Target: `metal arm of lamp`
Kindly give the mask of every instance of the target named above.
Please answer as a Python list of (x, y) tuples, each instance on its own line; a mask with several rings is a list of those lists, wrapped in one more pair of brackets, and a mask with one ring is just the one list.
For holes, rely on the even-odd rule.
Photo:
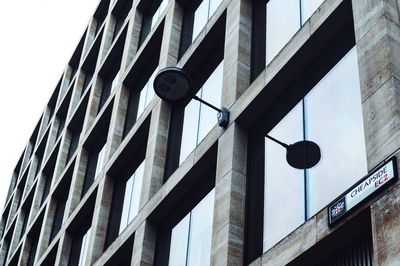
[[(228, 109), (223, 107), (218, 108), (207, 102), (197, 96), (192, 94), (193, 83), (191, 79), (182, 69), (174, 67), (168, 67), (159, 71), (159, 72), (155, 78), (153, 86), (156, 94), (162, 99), (172, 103), (181, 101), (190, 96), (191, 98), (200, 102), (217, 111), (218, 113), (217, 117), (219, 126), (224, 128), (228, 126), (230, 113)], [(286, 158), (288, 164), (297, 169), (307, 169), (313, 167), (320, 161), (321, 155), (319, 146), (315, 142), (305, 140), (297, 142), (291, 145), (288, 145), (266, 134), (266, 137), (287, 149)]]

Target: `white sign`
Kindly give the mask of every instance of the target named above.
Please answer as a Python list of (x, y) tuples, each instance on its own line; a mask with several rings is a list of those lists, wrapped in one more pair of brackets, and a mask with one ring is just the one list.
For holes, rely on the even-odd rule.
[(369, 196), (389, 182), (397, 177), (395, 167), (395, 160), (394, 156), (391, 160), (369, 175), (352, 188), (348, 193), (336, 200), (334, 204), (330, 205), (328, 209), (329, 213), (329, 225), (335, 222), (347, 212)]

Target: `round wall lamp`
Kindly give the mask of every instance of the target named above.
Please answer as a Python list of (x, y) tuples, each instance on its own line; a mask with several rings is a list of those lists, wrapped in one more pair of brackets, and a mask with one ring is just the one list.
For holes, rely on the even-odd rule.
[(300, 169), (307, 169), (313, 167), (320, 161), (321, 157), (321, 152), (319, 146), (315, 143), (311, 141), (303, 140), (290, 145), (284, 143), (266, 134), (266, 137), (275, 142), (286, 148), (287, 152), (286, 155), (286, 159), (289, 165), (295, 168)]
[(181, 101), (189, 96), (194, 99), (200, 102), (217, 111), (218, 113), (217, 117), (219, 126), (224, 128), (228, 126), (229, 122), (229, 117), (230, 113), (228, 109), (223, 107), (218, 108), (207, 102), (197, 96), (192, 94), (193, 84), (191, 79), (182, 69), (174, 67), (168, 67), (159, 71), (154, 80), (154, 84), (153, 84), (155, 92), (160, 98), (168, 102), (172, 102), (172, 103)]
[[(228, 126), (230, 113), (228, 109), (223, 107), (218, 108), (198, 97), (192, 93), (193, 87), (193, 83), (189, 75), (179, 68), (173, 67), (167, 67), (159, 71), (154, 80), (153, 86), (156, 94), (162, 99), (168, 102), (175, 103), (183, 100), (189, 97), (198, 101), (217, 111), (218, 125), (224, 128)], [(319, 146), (315, 142), (305, 140), (297, 142), (291, 145), (288, 145), (266, 134), (266, 137), (286, 148), (287, 152), (286, 157), (288, 164), (297, 169), (307, 169), (316, 165), (320, 160), (321, 154)]]

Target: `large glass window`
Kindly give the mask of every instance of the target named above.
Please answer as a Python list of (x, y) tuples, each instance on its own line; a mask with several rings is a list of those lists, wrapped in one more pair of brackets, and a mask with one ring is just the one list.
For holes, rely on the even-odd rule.
[[(185, 108), (180, 156), (180, 163), (187, 157), (215, 125), (217, 121), (217, 116), (216, 111), (208, 107), (195, 100), (191, 100)], [(221, 62), (204, 84), (202, 88), (198, 91), (197, 96), (217, 107), (221, 104), (222, 81), (223, 71), (223, 62)]]
[(265, 140), (265, 186), (264, 221), (264, 252), (271, 247), (305, 221), (323, 208), (363, 176), (367, 173), (366, 155), (359, 83), (356, 48), (352, 48), (336, 65), (274, 128), (268, 134), (287, 144), (291, 144), (304, 139), (316, 142), (321, 147), (321, 161), (314, 167), (304, 171), (292, 168), (286, 163), (286, 149), (268, 139)]
[(137, 214), (139, 210), (140, 197), (142, 185), (144, 168), (144, 160), (141, 164), (132, 175), (125, 183), (125, 190), (123, 204), (122, 209), (121, 220), (119, 230), (120, 234), (134, 218)]
[(273, 59), (294, 35), (298, 30), (308, 19), (324, 0), (271, 0), (267, 2), (266, 23), (266, 64), (270, 63)]
[(204, 27), (205, 26), (207, 22), (214, 13), (222, 1), (223, 0), (203, 0), (200, 4), (195, 11), (194, 16), (194, 18), (192, 40), (193, 41)]
[(186, 215), (172, 230), (169, 258), (169, 266), (183, 266), (210, 265), (211, 249), (212, 232), (214, 197), (214, 189), (196, 205), (189, 214)]

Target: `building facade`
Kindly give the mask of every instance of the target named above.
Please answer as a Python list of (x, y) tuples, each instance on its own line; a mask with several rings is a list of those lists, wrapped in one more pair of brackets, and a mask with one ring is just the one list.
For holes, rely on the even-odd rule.
[[(400, 146), (400, 15), (399, 2), (395, 0), (145, 0), (101, 0), (55, 89), (15, 168), (0, 223), (0, 265), (400, 265), (400, 192), (396, 160)], [(215, 111), (193, 100), (170, 104), (155, 96), (152, 83), (158, 71), (169, 66), (181, 67), (193, 80), (193, 94), (215, 105), (229, 108), (231, 120), (226, 128), (218, 127)], [(289, 144), (311, 139), (321, 148), (321, 161), (311, 169), (295, 169), (287, 164), (285, 148), (270, 140), (267, 135)]]

